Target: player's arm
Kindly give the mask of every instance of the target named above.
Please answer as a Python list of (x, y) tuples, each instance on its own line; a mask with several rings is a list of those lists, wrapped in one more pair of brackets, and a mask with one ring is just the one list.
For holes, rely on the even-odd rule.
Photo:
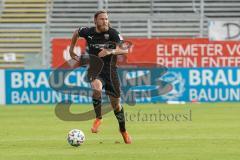
[(123, 55), (128, 53), (128, 49), (124, 49), (121, 47), (118, 46), (123, 42), (123, 39), (119, 32), (118, 32), (115, 30), (113, 30), (111, 34), (111, 42), (112, 40), (115, 44), (116, 42), (116, 49), (102, 49), (102, 50), (99, 54), (98, 53), (99, 57), (103, 57), (107, 55), (113, 54), (114, 55)]
[(75, 30), (72, 36), (71, 43), (69, 51), (70, 55), (74, 60), (75, 56), (77, 56), (75, 52), (74, 53), (74, 48), (75, 46), (79, 36), (78, 31), (79, 30)]
[(111, 51), (112, 53), (112, 54), (116, 55), (121, 54), (121, 55), (126, 54), (128, 53), (128, 49), (123, 49), (118, 46), (120, 45), (118, 45), (115, 47), (117, 48)]
[(79, 36), (80, 37), (86, 38), (89, 30), (90, 29), (86, 27), (82, 27), (78, 29), (74, 31), (74, 32), (72, 36), (70, 47), (69, 51), (70, 55), (73, 59), (75, 59), (77, 55), (76, 54), (74, 51), (74, 48), (77, 42)]
[(117, 44), (116, 49), (103, 49), (99, 52), (98, 56), (100, 57), (104, 57), (104, 56), (112, 54), (115, 55), (120, 55), (127, 54), (128, 53), (128, 49), (121, 49)]

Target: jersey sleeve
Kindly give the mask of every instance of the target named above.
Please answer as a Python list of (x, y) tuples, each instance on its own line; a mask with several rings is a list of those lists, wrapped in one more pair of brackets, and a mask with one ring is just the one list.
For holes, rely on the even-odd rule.
[(114, 42), (119, 43), (124, 40), (123, 39), (123, 38), (119, 32), (115, 30), (113, 30), (111, 34), (111, 40)]
[(78, 31), (79, 38), (80, 37), (86, 38), (88, 34), (89, 30), (89, 28), (87, 27), (80, 27)]

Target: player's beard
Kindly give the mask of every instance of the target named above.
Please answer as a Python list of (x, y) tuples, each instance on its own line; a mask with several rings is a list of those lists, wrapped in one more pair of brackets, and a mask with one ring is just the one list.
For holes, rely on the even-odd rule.
[(107, 23), (106, 25), (97, 25), (97, 27), (100, 32), (104, 32), (108, 31), (109, 27)]

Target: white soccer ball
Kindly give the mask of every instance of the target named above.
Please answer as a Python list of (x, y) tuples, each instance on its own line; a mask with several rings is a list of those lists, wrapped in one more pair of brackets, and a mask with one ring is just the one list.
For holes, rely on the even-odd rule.
[(67, 138), (68, 143), (72, 146), (78, 147), (79, 146), (83, 144), (85, 140), (85, 136), (83, 132), (84, 131), (82, 131), (78, 129), (74, 129), (70, 131), (69, 132)]

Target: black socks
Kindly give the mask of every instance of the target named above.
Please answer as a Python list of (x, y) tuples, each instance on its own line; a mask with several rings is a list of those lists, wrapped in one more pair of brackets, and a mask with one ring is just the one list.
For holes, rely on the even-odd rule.
[[(114, 113), (117, 119), (119, 124), (119, 128), (121, 132), (125, 132), (126, 130), (125, 125), (125, 121), (124, 110), (122, 106), (120, 111), (116, 110), (114, 110)], [(102, 106), (101, 101), (102, 103), (101, 99), (97, 99), (93, 98), (92, 100), (94, 108), (95, 114), (96, 114), (96, 118), (101, 119), (102, 119), (101, 110), (101, 104)]]
[(102, 119), (101, 110), (101, 101), (102, 103), (101, 98), (99, 99), (95, 99), (93, 98), (92, 100), (94, 108), (95, 114), (96, 114), (96, 118), (101, 119)]
[(120, 130), (121, 132), (125, 132), (126, 131), (125, 124), (125, 119), (123, 107), (122, 106), (120, 111), (114, 110), (114, 113), (118, 121)]

